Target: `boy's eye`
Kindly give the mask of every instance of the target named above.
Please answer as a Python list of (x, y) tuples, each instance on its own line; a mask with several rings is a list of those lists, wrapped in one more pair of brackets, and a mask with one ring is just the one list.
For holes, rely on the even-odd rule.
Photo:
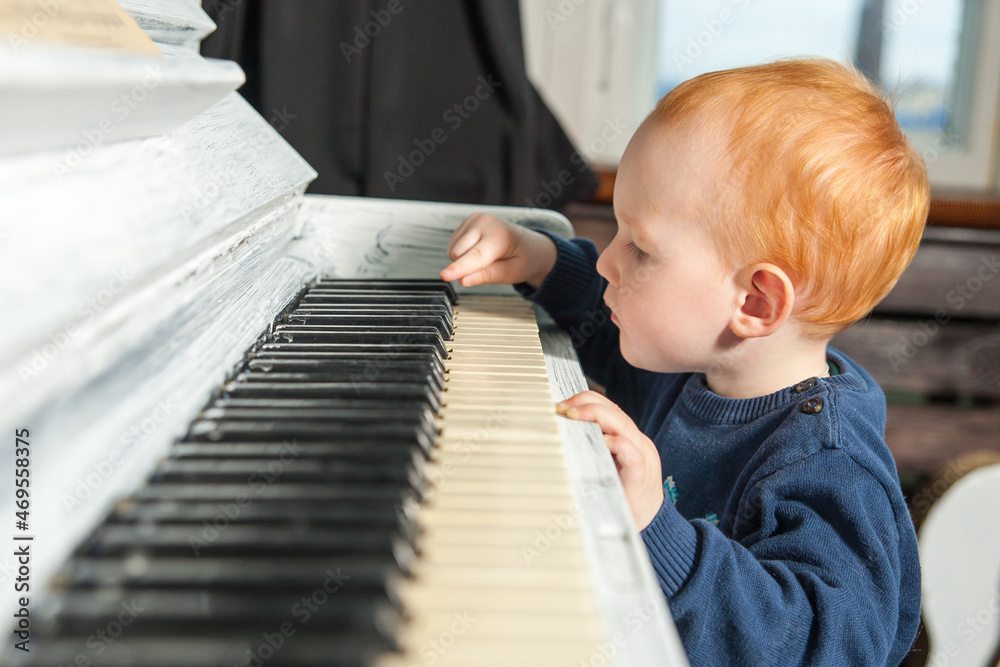
[(626, 247), (635, 257), (640, 258), (647, 256), (647, 253), (634, 244), (634, 242), (629, 242)]

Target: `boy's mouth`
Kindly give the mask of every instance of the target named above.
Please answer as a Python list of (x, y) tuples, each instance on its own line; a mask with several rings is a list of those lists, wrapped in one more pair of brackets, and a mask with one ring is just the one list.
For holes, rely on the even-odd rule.
[(606, 306), (610, 312), (610, 318), (613, 323), (617, 325), (619, 324), (619, 321), (615, 314), (613, 306), (612, 306), (605, 297), (604, 302)]

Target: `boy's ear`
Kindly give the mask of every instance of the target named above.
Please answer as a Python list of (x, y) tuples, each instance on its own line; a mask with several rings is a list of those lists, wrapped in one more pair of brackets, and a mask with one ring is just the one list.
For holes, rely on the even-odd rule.
[(745, 268), (736, 275), (739, 302), (731, 314), (730, 326), (733, 332), (741, 338), (753, 338), (771, 335), (780, 329), (791, 315), (794, 306), (795, 294), (791, 280), (783, 270), (773, 264), (759, 263)]

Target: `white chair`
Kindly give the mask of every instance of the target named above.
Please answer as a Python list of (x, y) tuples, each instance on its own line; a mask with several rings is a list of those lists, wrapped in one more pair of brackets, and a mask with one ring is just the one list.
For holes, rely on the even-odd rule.
[[(927, 665), (931, 667), (994, 667), (1000, 659), (1000, 453), (980, 452), (954, 460), (927, 490), (938, 497), (932, 502), (927, 496), (914, 500), (931, 504), (917, 534), (922, 571), (923, 620), (930, 644)], [(920, 503), (915, 501), (914, 506), (919, 511)]]

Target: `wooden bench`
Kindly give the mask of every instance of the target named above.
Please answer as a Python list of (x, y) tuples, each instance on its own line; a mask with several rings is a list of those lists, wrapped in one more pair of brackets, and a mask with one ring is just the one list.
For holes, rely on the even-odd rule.
[(871, 316), (836, 336), (832, 343), (866, 368), (886, 392), (888, 403), (886, 440), (909, 487), (929, 478), (954, 457), (977, 448), (1000, 451), (1000, 230), (928, 227), (916, 256), (888, 297), (876, 307)]

